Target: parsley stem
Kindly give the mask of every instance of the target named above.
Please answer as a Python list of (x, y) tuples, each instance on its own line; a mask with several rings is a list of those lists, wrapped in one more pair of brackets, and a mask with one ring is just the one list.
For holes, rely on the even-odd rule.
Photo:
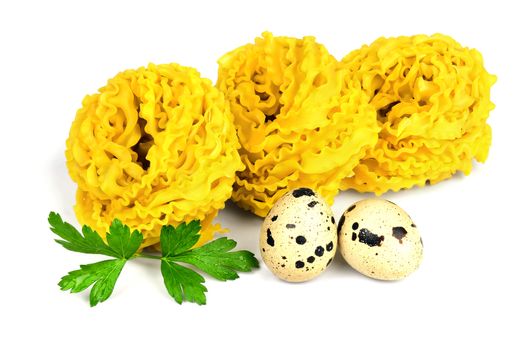
[(140, 253), (135, 256), (137, 257), (152, 259), (159, 260), (163, 257), (157, 255), (153, 255), (149, 254)]

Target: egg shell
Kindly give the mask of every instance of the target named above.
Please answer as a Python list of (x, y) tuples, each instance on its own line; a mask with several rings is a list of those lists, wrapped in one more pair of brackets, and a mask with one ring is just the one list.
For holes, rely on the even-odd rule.
[(389, 280), (399, 280), (409, 275), (419, 267), (423, 256), (423, 244), (417, 228), (411, 218), (404, 210), (394, 203), (383, 199), (373, 198), (357, 202), (348, 208), (343, 214), (338, 224), (339, 249), (346, 262), (357, 271), (374, 279)]
[(320, 195), (308, 188), (298, 188), (287, 193), (278, 200), (267, 215), (261, 227), (260, 238), (260, 246), (262, 259), (267, 266), (277, 277), (290, 282), (300, 282), (309, 280), (317, 276), (326, 269), (331, 262), (336, 252), (337, 240), (337, 231), (336, 222), (330, 207)]

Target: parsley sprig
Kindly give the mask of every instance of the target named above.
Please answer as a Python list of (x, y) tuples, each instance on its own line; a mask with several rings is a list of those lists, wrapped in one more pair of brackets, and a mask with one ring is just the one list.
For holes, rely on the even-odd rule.
[(212, 277), (222, 281), (238, 279), (238, 272), (247, 272), (259, 266), (258, 261), (251, 252), (243, 250), (239, 251), (231, 251), (236, 245), (235, 241), (224, 237), (217, 239), (197, 248), (191, 249), (199, 239), (200, 223), (195, 220), (175, 227), (168, 225), (162, 227), (160, 236), (161, 256), (137, 252), (144, 238), (138, 230), (133, 231), (117, 219), (113, 220), (106, 237), (106, 243), (95, 231), (84, 225), (81, 233), (69, 223), (63, 221), (59, 214), (51, 212), (48, 219), (51, 231), (61, 238), (55, 241), (68, 250), (81, 253), (105, 255), (114, 258), (80, 266), (79, 270), (72, 271), (62, 278), (58, 284), (62, 290), (74, 293), (82, 292), (91, 286), (90, 297), (90, 305), (94, 306), (110, 297), (120, 274), (127, 261), (137, 258), (159, 259), (161, 263), (161, 271), (167, 291), (179, 305), (184, 301), (194, 302), (200, 305), (206, 304), (206, 294), (205, 279), (195, 271), (179, 263), (192, 265)]

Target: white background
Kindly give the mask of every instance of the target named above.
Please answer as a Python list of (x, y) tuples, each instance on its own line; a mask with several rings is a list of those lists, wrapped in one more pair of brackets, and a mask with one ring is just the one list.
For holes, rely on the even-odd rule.
[[(299, 349), (341, 347), (347, 349), (380, 348), (399, 349), (476, 348), (523, 349), (524, 313), (524, 176), (524, 78), (523, 12), (509, 2), (413, 1), (334, 1), (322, 0), (317, 2), (265, 1), (160, 2), (54, 1), (4, 1), (0, 6), (0, 59), (1, 173), (1, 225), (0, 348), (7, 349), (50, 348), (54, 349), (195, 348), (254, 348)], [(46, 221), (49, 210), (56, 210), (72, 223), (75, 186), (68, 177), (64, 162), (65, 141), (72, 121), (84, 95), (94, 92), (119, 71), (148, 64), (175, 62), (196, 67), (204, 76), (216, 81), (217, 59), (224, 53), (252, 40), (264, 30), (287, 36), (313, 35), (338, 58), (378, 37), (440, 32), (451, 35), (463, 45), (476, 48), (483, 53), (487, 69), (499, 77), (491, 95), (497, 106), (488, 119), (493, 128), (493, 144), (487, 164), (476, 165), (470, 177), (460, 175), (434, 186), (384, 195), (408, 210), (420, 229), (425, 243), (425, 258), (419, 270), (404, 281), (391, 283), (374, 281), (356, 273), (338, 257), (327, 272), (309, 283), (291, 284), (276, 279), (264, 266), (232, 282), (206, 281), (208, 305), (177, 304), (166, 294), (156, 261), (133, 261), (125, 268), (109, 301), (90, 309), (87, 293), (73, 295), (59, 290), (56, 284), (63, 274), (101, 257), (70, 253), (55, 243)], [(258, 231), (262, 220), (229, 204), (216, 220), (230, 229), (240, 248), (258, 252)], [(349, 191), (338, 196), (333, 208), (336, 216), (354, 201), (368, 196)]]

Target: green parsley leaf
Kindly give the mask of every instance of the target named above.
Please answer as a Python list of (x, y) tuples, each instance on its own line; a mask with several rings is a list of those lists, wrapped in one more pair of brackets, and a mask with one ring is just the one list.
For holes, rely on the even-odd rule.
[(201, 228), (199, 220), (194, 220), (189, 223), (181, 223), (175, 228), (169, 224), (162, 227), (160, 239), (162, 255), (164, 257), (172, 257), (184, 252), (192, 248), (196, 244), (200, 237), (199, 232)]
[(109, 232), (106, 236), (107, 241), (110, 248), (121, 258), (128, 259), (134, 255), (139, 248), (143, 240), (143, 236), (138, 230), (134, 230), (131, 234), (128, 226), (122, 224), (120, 220), (116, 219), (115, 218), (110, 226)]
[(197, 272), (178, 263), (186, 263), (194, 266), (220, 281), (238, 279), (238, 271), (250, 271), (259, 265), (253, 254), (247, 251), (231, 251), (236, 245), (235, 241), (223, 237), (197, 248), (191, 249), (199, 241), (201, 226), (197, 220), (181, 224), (175, 228), (170, 225), (162, 227), (160, 238), (162, 256), (137, 253), (143, 240), (143, 235), (135, 229), (132, 233), (130, 228), (117, 219), (113, 220), (106, 236), (107, 243), (91, 228), (84, 226), (81, 233), (68, 223), (63, 221), (59, 214), (51, 212), (48, 219), (51, 231), (61, 238), (55, 241), (68, 250), (91, 254), (101, 254), (117, 258), (86, 265), (81, 265), (79, 270), (71, 271), (59, 281), (59, 285), (62, 290), (68, 290), (72, 293), (82, 292), (91, 286), (90, 297), (90, 305), (94, 306), (110, 297), (120, 274), (127, 261), (138, 257), (161, 260), (161, 271), (166, 289), (172, 298), (179, 304), (185, 301), (194, 302), (200, 305), (206, 304), (206, 294), (205, 279)]
[[(197, 288), (204, 280), (201, 275), (175, 263), (180, 262), (191, 264), (215, 278), (222, 281), (233, 280), (239, 277), (236, 271), (247, 272), (259, 266), (258, 261), (251, 252), (245, 251), (230, 252), (236, 245), (236, 241), (223, 237), (194, 249), (190, 249), (199, 239), (200, 224), (194, 220), (188, 224), (182, 224), (175, 228), (168, 226), (163, 227), (160, 238), (162, 255), (161, 270), (168, 293), (179, 303), (185, 300), (205, 304), (206, 300), (204, 293), (206, 289)], [(193, 272), (191, 275), (186, 270)]]
[(71, 225), (68, 223), (63, 221), (59, 214), (52, 212), (49, 215), (48, 220), (51, 231), (63, 239), (54, 240), (65, 248), (71, 251), (90, 254), (100, 254), (115, 257), (120, 257), (112, 249), (108, 247), (97, 233), (87, 226), (84, 226), (82, 230), (83, 236)]
[(245, 251), (241, 251), (229, 252), (236, 246), (236, 242), (225, 237), (222, 237), (200, 247), (174, 257), (173, 260), (190, 264), (195, 266), (204, 272), (217, 279), (222, 281), (238, 279), (237, 271), (247, 272), (259, 266), (258, 261), (251, 252)]
[(108, 243), (107, 245), (97, 233), (87, 226), (83, 226), (82, 235), (71, 225), (63, 221), (59, 214), (52, 212), (49, 215), (48, 221), (51, 226), (51, 231), (59, 236), (64, 240), (55, 240), (65, 248), (72, 251), (90, 254), (100, 254), (118, 258), (128, 259), (136, 253), (140, 246), (143, 240), (143, 236), (136, 230), (131, 233), (129, 228), (121, 223), (119, 219), (114, 219), (106, 236)]
[(59, 283), (61, 290), (69, 290), (73, 293), (81, 292), (93, 285), (90, 292), (90, 305), (94, 306), (108, 299), (114, 288), (116, 281), (126, 262), (135, 255), (143, 240), (143, 236), (136, 230), (131, 233), (129, 228), (117, 219), (113, 220), (106, 235), (107, 245), (97, 233), (87, 226), (82, 227), (82, 234), (71, 225), (63, 221), (59, 214), (51, 212), (48, 219), (52, 231), (63, 239), (55, 240), (65, 248), (72, 251), (91, 254), (100, 254), (118, 258), (80, 266), (80, 270), (70, 271)]
[(103, 301), (107, 300), (112, 293), (117, 279), (119, 276), (126, 261), (125, 259), (112, 259), (86, 265), (81, 265), (79, 270), (69, 272), (68, 275), (64, 276), (59, 283), (61, 290), (69, 290), (73, 293), (77, 293), (83, 291), (93, 284), (90, 294), (90, 304), (92, 307)]
[(207, 290), (203, 284), (205, 280), (201, 275), (186, 267), (177, 264), (164, 258), (161, 262), (161, 271), (167, 291), (173, 297), (176, 302), (180, 304), (184, 301), (195, 302), (200, 305), (206, 304), (206, 300), (205, 293)]

